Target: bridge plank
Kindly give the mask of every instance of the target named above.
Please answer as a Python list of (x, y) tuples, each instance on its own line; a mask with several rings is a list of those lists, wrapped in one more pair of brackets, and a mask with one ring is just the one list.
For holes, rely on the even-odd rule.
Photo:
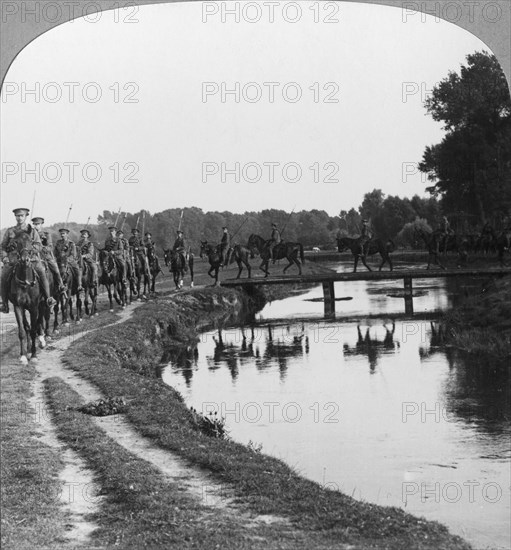
[(344, 281), (399, 280), (408, 277), (412, 279), (437, 278), (441, 277), (478, 276), (499, 276), (511, 274), (511, 267), (504, 268), (465, 268), (445, 270), (436, 269), (432, 270), (420, 269), (386, 271), (358, 272), (325, 273), (297, 276), (292, 275), (286, 276), (272, 276), (265, 278), (261, 276), (256, 278), (230, 279), (223, 280), (220, 284), (225, 287), (234, 287), (254, 285), (295, 284), (305, 283), (304, 284)]

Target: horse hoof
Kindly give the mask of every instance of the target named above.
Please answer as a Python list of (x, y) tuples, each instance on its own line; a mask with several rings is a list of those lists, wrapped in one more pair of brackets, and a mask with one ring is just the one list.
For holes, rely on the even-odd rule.
[(100, 315), (96, 312), (94, 315), (96, 317)]
[(44, 349), (46, 346), (46, 342), (44, 336), (40, 336), (38, 337), (39, 343), (39, 345), (41, 349)]
[(109, 311), (113, 313), (114, 311), (114, 309), (110, 309)]
[(190, 287), (193, 288), (194, 287), (194, 283), (192, 282), (191, 281)]
[(24, 355), (20, 357), (20, 360), (21, 364), (26, 365), (28, 364), (28, 358)]
[(69, 327), (70, 325), (70, 323), (68, 322), (66, 322), (64, 323), (63, 324), (64, 327)]
[(30, 362), (34, 364), (35, 362), (37, 365), (38, 360), (37, 356), (34, 354), (35, 355), (31, 355), (30, 360)]

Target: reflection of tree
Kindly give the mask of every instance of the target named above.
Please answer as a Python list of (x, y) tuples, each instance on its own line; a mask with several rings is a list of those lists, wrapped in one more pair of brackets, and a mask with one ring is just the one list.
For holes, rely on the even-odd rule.
[(352, 356), (363, 355), (369, 358), (370, 372), (374, 374), (378, 359), (382, 354), (391, 352), (400, 346), (394, 342), (395, 324), (393, 321), (391, 330), (384, 323), (386, 333), (384, 339), (380, 340), (371, 337), (370, 332), (370, 326), (366, 330), (365, 335), (363, 335), (359, 324), (357, 327), (358, 338), (355, 346), (350, 347), (349, 344), (344, 344), (343, 348), (345, 356)]
[(510, 377), (508, 365), (496, 363), (492, 358), (471, 357), (466, 354), (453, 352), (453, 367), (449, 371), (449, 375), (444, 384), (443, 391), (445, 395), (446, 417), (454, 421), (453, 416), (471, 425), (476, 424), (478, 430), (484, 434), (505, 434), (510, 435), (511, 403), (511, 394)]

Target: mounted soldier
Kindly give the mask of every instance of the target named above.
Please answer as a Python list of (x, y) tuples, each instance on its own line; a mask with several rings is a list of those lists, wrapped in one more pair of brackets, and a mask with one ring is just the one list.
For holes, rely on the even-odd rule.
[(271, 225), (272, 229), (271, 237), (270, 238), (268, 248), (269, 246), (270, 258), (272, 259), (272, 263), (275, 263), (274, 248), (282, 242), (281, 232), (279, 230), (276, 223), (274, 221)]
[(174, 243), (172, 250), (181, 256), (183, 260), (184, 267), (184, 271), (187, 272), (187, 264), (186, 249), (184, 239), (184, 234), (182, 230), (178, 229), (177, 232), (177, 236)]
[(63, 282), (53, 251), (53, 244), (51, 234), (43, 229), (44, 218), (40, 217), (35, 217), (31, 220), (35, 230), (39, 233), (42, 245), (41, 254), (41, 258), (48, 267), (53, 276), (59, 292), (61, 293), (66, 291), (66, 287)]
[(369, 225), (369, 221), (367, 219), (363, 219), (362, 222), (361, 235), (360, 233), (359, 241), (362, 248), (363, 256), (366, 256), (369, 246), (369, 242), (372, 238), (372, 233)]
[(69, 229), (65, 228), (60, 228), (59, 233), (61, 238), (56, 243), (54, 249), (55, 257), (61, 269), (67, 265), (70, 267), (77, 282), (77, 292), (81, 292), (83, 289), (81, 285), (82, 277), (82, 271), (80, 258), (75, 243), (69, 239)]
[(91, 234), (88, 229), (82, 229), (80, 232), (81, 237), (77, 244), (79, 255), (80, 263), (82, 263), (82, 270), (85, 263), (92, 274), (92, 283), (94, 287), (98, 288), (98, 272), (96, 260), (96, 251), (94, 245), (90, 240)]
[(149, 272), (150, 272), (146, 249), (144, 245), (140, 236), (140, 232), (138, 228), (132, 228), (132, 234), (128, 241), (132, 257), (138, 260), (147, 277), (149, 277)]
[(3, 264), (3, 270), (0, 283), (1, 289), (2, 307), (1, 311), (4, 313), (9, 313), (8, 297), (10, 280), (15, 265), (18, 259), (19, 246), (23, 244), (23, 241), (30, 242), (32, 255), (31, 260), (33, 267), (39, 278), (40, 286), (45, 297), (48, 307), (52, 307), (56, 302), (50, 294), (50, 289), (44, 266), (41, 261), (40, 256), (42, 245), (39, 234), (31, 225), (26, 223), (26, 219), (30, 211), (25, 208), (18, 208), (13, 210), (16, 219), (17, 225), (8, 229), (5, 234), (1, 246), (1, 252)]
[(114, 226), (109, 226), (110, 235), (105, 241), (104, 247), (107, 252), (111, 252), (113, 254), (115, 262), (119, 272), (120, 279), (125, 286), (127, 283), (127, 268), (125, 260), (124, 248), (124, 244), (122, 240), (117, 236), (117, 228)]
[(219, 267), (226, 265), (227, 254), (230, 247), (230, 235), (227, 226), (222, 227), (223, 232), (220, 244), (220, 263)]

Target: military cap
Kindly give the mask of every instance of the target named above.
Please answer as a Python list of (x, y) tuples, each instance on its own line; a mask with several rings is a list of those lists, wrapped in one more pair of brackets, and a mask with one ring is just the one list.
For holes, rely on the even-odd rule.
[(147, 232), (146, 231), (145, 236), (151, 236), (153, 235), (149, 232)]
[(29, 214), (29, 209), (25, 208), (17, 208), (13, 210), (14, 215), (17, 215), (23, 213), (27, 215)]
[(68, 230), (70, 229), (65, 228), (61, 228), (58, 230), (60, 234), (67, 233), (71, 232)]
[(87, 229), (83, 229), (80, 231), (80, 235), (81, 233), (82, 235), (86, 233), (89, 237), (91, 236), (91, 232)]
[(222, 229), (228, 229), (228, 227), (227, 226), (223, 226)]
[(277, 224), (274, 222), (272, 222), (271, 226), (272, 224), (272, 227), (277, 227)]
[(124, 233), (122, 229), (118, 229), (117, 231), (117, 235), (124, 235)]
[(35, 217), (30, 221), (35, 224), (39, 223), (43, 224), (45, 220), (41, 217)]
[(183, 231), (179, 229), (177, 230), (177, 234), (183, 234)]
[(134, 228), (130, 231), (132, 231), (132, 233), (140, 233), (140, 230), (138, 228)]
[(368, 223), (368, 220), (366, 219), (362, 219), (362, 223)]
[(111, 231), (112, 230), (116, 230), (118, 229), (114, 226), (110, 226), (107, 228)]

